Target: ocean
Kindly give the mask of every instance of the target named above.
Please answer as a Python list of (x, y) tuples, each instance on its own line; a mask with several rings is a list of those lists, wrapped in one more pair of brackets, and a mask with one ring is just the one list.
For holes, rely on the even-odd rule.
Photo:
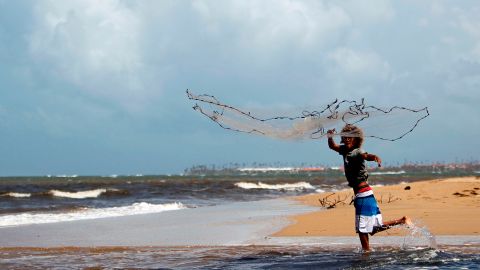
[[(277, 214), (292, 214), (289, 206), (271, 202), (282, 198), (319, 192), (340, 190), (346, 188), (346, 182), (341, 172), (296, 173), (286, 172), (264, 173), (242, 173), (227, 175), (117, 176), (82, 176), (0, 177), (0, 232), (26, 227), (39, 228), (72, 222), (79, 225), (115, 218), (139, 217), (143, 214), (151, 214), (171, 220), (180, 219), (181, 214), (195, 216), (210, 208), (210, 215), (219, 209), (225, 212), (239, 211), (244, 213), (259, 211), (257, 207), (267, 208), (271, 205), (278, 205)], [(166, 245), (147, 244), (143, 246), (123, 244), (112, 246), (77, 246), (73, 244), (37, 246), (15, 245), (16, 240), (5, 237), (0, 242), (0, 269), (219, 269), (403, 269), (407, 268), (424, 269), (478, 269), (480, 265), (480, 243), (474, 242), (464, 245), (441, 245), (437, 247), (408, 245), (377, 247), (375, 251), (368, 255), (361, 253), (356, 242), (336, 247), (324, 247), (320, 244), (284, 243), (266, 242), (262, 244), (233, 242), (229, 243), (203, 242), (199, 245), (191, 245), (173, 241)], [(459, 172), (447, 173), (413, 173), (402, 171), (385, 171), (372, 174), (369, 182), (373, 185), (385, 185), (443, 177), (458, 176)], [(226, 217), (232, 220), (236, 213)]]
[(437, 249), (426, 248), (408, 249), (388, 248), (378, 249), (368, 255), (362, 254), (358, 249), (350, 248), (330, 248), (295, 246), (267, 246), (225, 247), (162, 247), (129, 248), (123, 247), (101, 248), (72, 248), (40, 249), (30, 248), (2, 250), (0, 265), (2, 269), (480, 269), (480, 246), (441, 246)]

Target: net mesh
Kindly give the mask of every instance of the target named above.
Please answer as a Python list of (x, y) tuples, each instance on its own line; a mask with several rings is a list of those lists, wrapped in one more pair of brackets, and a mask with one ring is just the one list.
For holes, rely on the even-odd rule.
[[(296, 116), (267, 116), (263, 117), (221, 102), (215, 96), (204, 94), (196, 95), (187, 90), (188, 98), (196, 102), (193, 108), (223, 128), (232, 131), (256, 134), (279, 139), (319, 139), (325, 136), (330, 129), (340, 130), (347, 124), (356, 125), (364, 130), (364, 136), (382, 140), (393, 141), (399, 140), (414, 130), (422, 120), (429, 116), (428, 108), (414, 109), (398, 106), (383, 108), (365, 104), (365, 100), (335, 100), (323, 106), (318, 110), (304, 110)], [(332, 135), (354, 137), (355, 134), (336, 132)]]

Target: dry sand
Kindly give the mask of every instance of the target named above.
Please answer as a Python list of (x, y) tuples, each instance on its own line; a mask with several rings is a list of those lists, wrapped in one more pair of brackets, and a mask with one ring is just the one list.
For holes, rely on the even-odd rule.
[[(373, 186), (374, 193), (383, 216), (384, 221), (399, 218), (405, 215), (410, 216), (417, 225), (426, 226), (435, 235), (467, 235), (480, 236), (480, 177), (462, 177), (437, 180), (433, 180), (388, 186)], [(354, 206), (350, 204), (353, 194), (351, 189), (341, 191), (313, 194), (294, 198), (310, 206), (318, 206), (320, 210), (292, 217), (295, 223), (272, 235), (278, 237), (291, 236), (355, 236), (354, 221)], [(376, 234), (380, 236), (397, 235), (402, 235), (401, 229), (392, 229)], [(338, 202), (334, 208), (327, 209), (323, 208), (322, 204), (326, 206)]]

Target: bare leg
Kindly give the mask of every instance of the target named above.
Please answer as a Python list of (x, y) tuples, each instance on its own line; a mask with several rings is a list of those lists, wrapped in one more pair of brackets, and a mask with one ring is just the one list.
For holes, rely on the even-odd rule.
[(374, 232), (372, 232), (372, 235), (379, 232), (387, 230), (393, 227), (393, 226), (400, 225), (404, 224), (409, 225), (413, 224), (410, 218), (406, 216), (402, 217), (402, 218), (394, 220), (384, 222), (382, 227), (375, 227)]
[(369, 244), (369, 237), (367, 233), (363, 233), (359, 232), (359, 234), (358, 232), (360, 240), (362, 247), (362, 249), (365, 251), (370, 251)]
[(396, 220), (388, 221), (384, 222), (383, 225), (389, 227), (390, 227), (403, 224), (409, 225), (412, 224), (412, 223), (409, 217), (405, 216), (401, 218)]

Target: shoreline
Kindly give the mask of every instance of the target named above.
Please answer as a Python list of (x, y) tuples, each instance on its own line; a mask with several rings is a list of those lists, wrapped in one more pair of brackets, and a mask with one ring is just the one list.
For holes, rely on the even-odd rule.
[[(385, 186), (372, 186), (384, 220), (396, 219), (406, 215), (411, 217), (416, 226), (426, 229), (436, 236), (471, 236), (480, 237), (480, 177), (457, 177), (414, 182)], [(331, 237), (356, 236), (354, 224), (354, 206), (349, 204), (353, 196), (353, 192), (350, 188), (339, 191), (305, 195), (290, 198), (303, 204), (320, 208), (317, 211), (291, 216), (292, 224), (271, 235), (271, 237)], [(378, 236), (400, 236), (405, 235), (405, 229), (399, 228), (394, 228), (377, 234), (372, 239)], [(330, 205), (335, 205), (330, 209), (325, 209)]]
[[(261, 248), (276, 247), (321, 248), (325, 250), (345, 250), (360, 249), (357, 236), (300, 236), (298, 237), (266, 237), (242, 243), (210, 243), (188, 244), (184, 243), (180, 244), (172, 244), (160, 245), (154, 244), (132, 245), (108, 245), (104, 244), (96, 245), (22, 245), (0, 246), (0, 252), (31, 251), (57, 251), (62, 252), (80, 250), (89, 250), (97, 252), (121, 251), (151, 249), (188, 249), (203, 248), (207, 249), (224, 248), (242, 248), (257, 247)], [(375, 236), (370, 238), (370, 244), (373, 248), (378, 249), (432, 248), (439, 249), (450, 247), (468, 247), (478, 249), (480, 248), (480, 236), (476, 235), (440, 235), (435, 237), (436, 245), (432, 247), (426, 238), (416, 238), (407, 235), (405, 236)]]
[[(318, 193), (295, 197), (286, 197), (268, 200), (232, 203), (228, 204), (140, 215), (6, 227), (0, 228), (0, 250), (16, 248), (107, 247), (127, 247), (224, 246), (247, 246), (251, 245), (268, 246), (321, 246), (326, 248), (349, 247), (358, 247), (358, 238), (354, 231), (354, 207), (349, 204), (353, 192), (348, 189), (333, 192)], [(437, 245), (469, 245), (480, 246), (480, 177), (463, 177), (404, 183), (388, 186), (372, 186), (385, 220), (408, 215), (412, 217), (418, 228), (425, 228), (437, 238)], [(428, 237), (411, 238), (404, 228), (398, 228), (379, 233), (370, 239), (372, 246), (397, 246), (406, 241), (417, 241), (413, 246), (429, 246)], [(321, 203), (326, 206), (336, 203), (335, 207), (331, 209), (322, 208)]]
[(161, 247), (182, 246), (203, 246), (238, 245), (262, 242), (266, 236), (284, 227), (290, 223), (287, 217), (293, 214), (311, 212), (313, 208), (309, 206), (285, 199), (273, 199), (269, 200), (246, 202), (236, 202), (228, 204), (185, 209), (158, 213), (103, 218), (87, 220), (65, 221), (61, 222), (4, 227), (0, 228), (0, 248), (17, 247), (41, 247), (45, 248), (68, 247), (130, 247), (153, 246)]

